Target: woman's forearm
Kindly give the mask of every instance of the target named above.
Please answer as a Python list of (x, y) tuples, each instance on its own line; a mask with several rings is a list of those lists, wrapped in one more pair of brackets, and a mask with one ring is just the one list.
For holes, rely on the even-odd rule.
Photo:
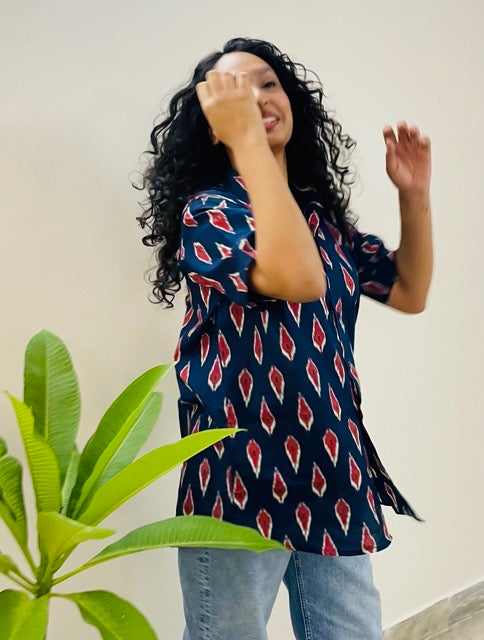
[(410, 196), (400, 191), (399, 197), (401, 224), (401, 241), (395, 256), (399, 280), (409, 296), (419, 308), (424, 308), (431, 280), (433, 267), (433, 257), (430, 196), (425, 194)]
[(310, 228), (291, 192), (286, 180), (267, 142), (263, 140), (242, 143), (231, 150), (239, 173), (243, 177), (248, 193), (255, 223), (256, 267), (272, 290), (281, 292), (289, 299), (294, 290), (294, 299), (302, 293), (312, 299), (317, 299), (325, 294), (326, 282), (323, 265), (317, 246)]

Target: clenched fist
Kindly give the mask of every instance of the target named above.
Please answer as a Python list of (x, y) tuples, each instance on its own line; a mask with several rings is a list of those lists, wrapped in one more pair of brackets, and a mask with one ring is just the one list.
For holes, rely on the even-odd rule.
[(235, 74), (213, 70), (209, 70), (206, 75), (206, 81), (197, 83), (195, 89), (203, 112), (215, 136), (231, 149), (242, 143), (262, 140), (267, 141), (267, 136), (258, 104), (250, 87), (246, 73), (242, 72)]

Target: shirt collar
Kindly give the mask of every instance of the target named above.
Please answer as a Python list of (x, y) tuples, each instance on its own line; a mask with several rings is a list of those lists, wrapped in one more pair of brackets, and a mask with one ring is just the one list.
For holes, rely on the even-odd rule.
[(225, 184), (234, 195), (239, 199), (245, 202), (249, 202), (249, 198), (244, 179), (232, 166), (229, 166), (226, 175)]
[[(249, 202), (249, 196), (243, 176), (238, 173), (237, 170), (230, 165), (226, 173), (225, 184), (232, 193), (239, 199), (247, 203)], [(296, 190), (295, 195), (295, 199), (302, 208), (303, 202), (307, 199), (306, 190)]]

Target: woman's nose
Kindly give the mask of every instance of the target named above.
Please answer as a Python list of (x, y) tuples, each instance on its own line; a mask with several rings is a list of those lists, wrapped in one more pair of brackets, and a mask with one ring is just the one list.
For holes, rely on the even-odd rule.
[(267, 100), (264, 99), (264, 97), (263, 93), (259, 90), (255, 90), (253, 93), (256, 101), (257, 102), (260, 109), (262, 111)]
[(258, 87), (253, 85), (254, 86), (251, 86), (252, 91), (255, 98), (258, 102), (261, 96), (261, 92), (259, 88)]

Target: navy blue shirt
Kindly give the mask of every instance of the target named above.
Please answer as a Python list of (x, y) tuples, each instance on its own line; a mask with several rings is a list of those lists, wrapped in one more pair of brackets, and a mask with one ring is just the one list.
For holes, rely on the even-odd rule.
[(383, 515), (382, 504), (422, 522), (386, 472), (363, 424), (360, 383), (354, 360), (354, 334), (361, 293), (384, 304), (397, 277), (394, 255), (378, 236), (360, 232), (346, 223), (351, 233), (351, 247), (344, 243), (334, 217), (326, 214), (314, 191), (296, 192), (295, 197), (314, 236), (327, 278), (327, 293), (316, 301), (301, 303), (267, 297), (249, 288), (248, 271), (256, 256), (254, 218), (243, 178), (230, 166), (224, 182), (191, 197), (183, 210), (180, 246), (176, 257), (187, 282), (186, 311), (173, 359), (180, 393), (178, 408), (181, 437), (209, 428), (238, 427), (248, 430), (222, 440), (185, 462), (181, 467), (176, 515), (207, 515), (258, 530), (263, 535), (281, 542), (289, 549), (325, 555), (357, 555), (377, 552), (389, 546), (392, 540)]

